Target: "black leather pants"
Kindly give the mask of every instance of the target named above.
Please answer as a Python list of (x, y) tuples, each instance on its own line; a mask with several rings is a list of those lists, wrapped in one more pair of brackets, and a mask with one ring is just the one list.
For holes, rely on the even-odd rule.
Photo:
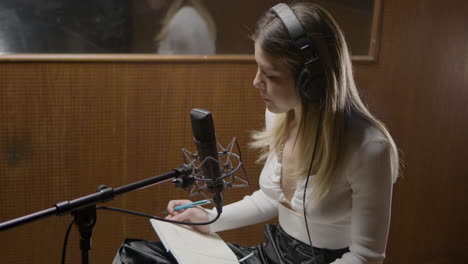
[[(264, 231), (266, 241), (260, 245), (252, 247), (245, 247), (234, 244), (226, 243), (236, 255), (240, 259), (254, 252), (253, 256), (246, 259), (242, 264), (328, 264), (339, 258), (345, 253), (349, 251), (348, 248), (334, 250), (314, 248), (315, 261), (310, 246), (290, 236), (280, 227), (272, 225), (266, 225)], [(178, 264), (173, 256), (167, 252), (162, 243), (141, 240), (127, 239), (122, 245), (116, 255), (113, 264), (153, 263), (166, 264)]]

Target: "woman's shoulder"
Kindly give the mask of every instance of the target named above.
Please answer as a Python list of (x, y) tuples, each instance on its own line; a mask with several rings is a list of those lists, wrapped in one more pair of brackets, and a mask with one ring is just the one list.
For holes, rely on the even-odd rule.
[(344, 137), (345, 144), (346, 144), (355, 148), (359, 148), (372, 142), (381, 143), (388, 141), (385, 136), (379, 128), (370, 120), (363, 116), (355, 113), (349, 115), (346, 121), (346, 125)]

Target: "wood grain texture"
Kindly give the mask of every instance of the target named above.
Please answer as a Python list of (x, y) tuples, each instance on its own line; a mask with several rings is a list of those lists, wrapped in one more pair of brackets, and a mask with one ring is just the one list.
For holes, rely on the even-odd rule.
[[(229, 191), (225, 194), (227, 203), (238, 200), (258, 187), (257, 182), (260, 166), (254, 164), (256, 154), (247, 149), (250, 130), (262, 128), (264, 107), (251, 83), (255, 69), (254, 64), (236, 63), (105, 63), (53, 62), (31, 63), (0, 64), (0, 73), (4, 77), (1, 82), (0, 135), (2, 155), (1, 164), (1, 202), (0, 217), (2, 221), (51, 207), (55, 203), (76, 198), (93, 192), (99, 184), (117, 187), (170, 171), (184, 163), (181, 151), (183, 147), (195, 151), (189, 113), (192, 108), (204, 108), (212, 111), (217, 134), (221, 143), (228, 144), (233, 137), (238, 137), (248, 173), (255, 187)], [(3, 232), (0, 253), (6, 262), (23, 263), (50, 263), (58, 260), (66, 226), (71, 218), (64, 216), (45, 219)], [(149, 239), (157, 239), (146, 219), (133, 216), (122, 216), (112, 212), (98, 211), (98, 220), (93, 237), (92, 259), (105, 263), (111, 261), (118, 247), (125, 237), (137, 237)], [(162, 211), (170, 199), (187, 198), (187, 193), (177, 189), (169, 182), (122, 196), (109, 204), (115, 206), (162, 216)], [(227, 239), (254, 244), (261, 242), (261, 228), (255, 229), (256, 236), (252, 236), (251, 227), (237, 233), (227, 235)], [(72, 231), (68, 256), (71, 263), (79, 263), (78, 235)], [(17, 253), (23, 245), (30, 245), (31, 249)]]
[(463, 262), (468, 258), (468, 232), (466, 228), (468, 221), (468, 201), (465, 195), (468, 171), (465, 163), (468, 158), (468, 105), (468, 36), (466, 31), (468, 4), (464, 1), (384, 1), (383, 23), (379, 61), (377, 65), (358, 65), (356, 72), (358, 84), (372, 110), (387, 124), (402, 154), (403, 161), (402, 178), (397, 182), (394, 192), (392, 219), (386, 263), (424, 263), (439, 264)]
[[(114, 67), (90, 67), (80, 64), (21, 64), (0, 65), (1, 82), (0, 111), (1, 125), (0, 146), (2, 157), (0, 165), (1, 171), (0, 218), (4, 220), (52, 207), (56, 203), (94, 192), (97, 186), (104, 183), (115, 187), (122, 183), (124, 128), (125, 123), (122, 117), (124, 96), (123, 91), (124, 76)], [(59, 258), (65, 228), (71, 218), (63, 216), (50, 218), (3, 232), (2, 237), (1, 255), (5, 257), (6, 263), (56, 262)], [(101, 225), (96, 235), (106, 230), (109, 237), (114, 238), (116, 234), (112, 231), (119, 228), (123, 223), (117, 218), (107, 225)], [(76, 259), (78, 255), (72, 249), (69, 256)], [(24, 247), (20, 252), (12, 250)], [(11, 254), (3, 253), (8, 250)]]

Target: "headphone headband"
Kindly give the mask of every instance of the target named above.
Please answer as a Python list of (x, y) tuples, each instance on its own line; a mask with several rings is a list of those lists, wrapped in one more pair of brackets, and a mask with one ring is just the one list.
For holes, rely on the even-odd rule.
[(306, 65), (318, 59), (318, 53), (316, 48), (312, 41), (308, 37), (304, 28), (302, 24), (299, 20), (296, 15), (288, 5), (284, 3), (279, 3), (271, 8), (271, 11), (275, 13), (281, 21), (285, 27), (296, 48), (303, 57), (304, 57)]
[(314, 40), (308, 37), (303, 25), (293, 11), (287, 4), (279, 3), (271, 8), (270, 11), (272, 12), (279, 18), (289, 34), (289, 38), (292, 40), (297, 51), (303, 58), (305, 62), (297, 72), (295, 79), (295, 85), (296, 91), (301, 100), (310, 103), (320, 103), (324, 101), (326, 94), (326, 83), (323, 64), (322, 65), (318, 50), (314, 44)]

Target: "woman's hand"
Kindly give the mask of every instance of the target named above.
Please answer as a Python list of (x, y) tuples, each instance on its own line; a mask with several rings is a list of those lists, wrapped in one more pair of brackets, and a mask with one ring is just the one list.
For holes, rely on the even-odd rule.
[[(198, 207), (194, 207), (177, 211), (174, 211), (174, 207), (191, 203), (193, 202), (189, 200), (171, 200), (168, 204), (167, 208), (169, 215), (165, 218), (170, 220), (179, 221), (189, 223), (200, 223), (209, 221), (209, 216), (205, 209)], [(192, 228), (202, 233), (206, 233), (206, 234), (210, 232), (210, 225), (193, 225)]]

